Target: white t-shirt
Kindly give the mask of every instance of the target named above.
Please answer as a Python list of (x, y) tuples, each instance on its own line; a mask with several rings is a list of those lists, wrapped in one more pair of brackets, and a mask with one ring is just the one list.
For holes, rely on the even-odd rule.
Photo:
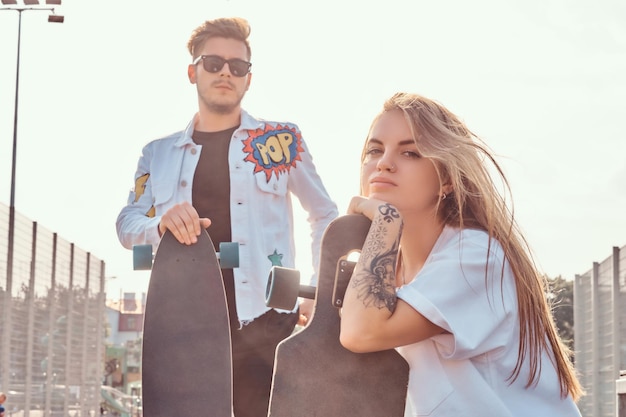
[(488, 235), (483, 231), (445, 227), (422, 269), (412, 282), (400, 288), (396, 295), (432, 322), (449, 332), (418, 343), (397, 348), (410, 365), (409, 392), (409, 404), (413, 416), (548, 417), (581, 415), (571, 397), (562, 398), (555, 368), (547, 354), (543, 353), (540, 375), (536, 385), (526, 388), (530, 368), (526, 363), (517, 379), (511, 383), (510, 377), (518, 358), (519, 328), (515, 280), (509, 265), (504, 259), (502, 247), (493, 239), (490, 248)]

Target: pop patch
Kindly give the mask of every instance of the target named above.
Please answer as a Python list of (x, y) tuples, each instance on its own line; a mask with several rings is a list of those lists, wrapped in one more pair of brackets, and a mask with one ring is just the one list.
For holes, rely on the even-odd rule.
[(280, 173), (288, 172), (292, 167), (296, 168), (296, 161), (301, 161), (300, 153), (304, 151), (302, 147), (302, 140), (300, 132), (294, 128), (287, 126), (278, 125), (274, 127), (266, 125), (264, 129), (248, 130), (248, 138), (242, 141), (244, 145), (243, 150), (247, 155), (244, 160), (255, 164), (254, 173), (265, 172), (266, 181), (269, 182), (274, 172), (278, 179)]

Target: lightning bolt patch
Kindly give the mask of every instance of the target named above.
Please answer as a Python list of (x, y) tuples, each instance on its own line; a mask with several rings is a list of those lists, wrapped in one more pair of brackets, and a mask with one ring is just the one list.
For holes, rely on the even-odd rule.
[[(138, 202), (140, 198), (145, 192), (146, 184), (151, 174), (147, 173), (136, 179), (134, 193), (135, 191), (135, 196), (134, 203)], [(155, 209), (153, 205), (146, 214), (147, 217), (155, 217)]]

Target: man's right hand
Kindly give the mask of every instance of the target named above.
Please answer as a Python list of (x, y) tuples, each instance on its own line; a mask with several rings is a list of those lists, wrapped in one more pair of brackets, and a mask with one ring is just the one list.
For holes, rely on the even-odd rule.
[(172, 207), (163, 215), (159, 224), (159, 232), (161, 236), (169, 229), (179, 242), (188, 245), (193, 244), (197, 242), (197, 238), (200, 234), (203, 228), (205, 229), (210, 226), (211, 220), (207, 218), (200, 218), (194, 207), (188, 202), (183, 202)]

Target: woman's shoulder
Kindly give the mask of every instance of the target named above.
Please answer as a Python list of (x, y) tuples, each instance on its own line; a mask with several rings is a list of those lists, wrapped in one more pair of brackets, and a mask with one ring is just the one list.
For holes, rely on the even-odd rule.
[(475, 251), (483, 251), (486, 255), (488, 250), (491, 254), (502, 252), (502, 248), (498, 240), (489, 236), (486, 230), (469, 228), (461, 228), (450, 226), (445, 226), (432, 252), (439, 250), (462, 249), (467, 249)]
[(446, 226), (432, 250), (429, 263), (431, 267), (438, 265), (462, 270), (465, 276), (474, 270), (476, 276), (485, 279), (485, 266), (491, 272), (504, 270), (507, 274), (510, 272), (508, 267), (502, 268), (508, 263), (501, 244), (484, 230)]

